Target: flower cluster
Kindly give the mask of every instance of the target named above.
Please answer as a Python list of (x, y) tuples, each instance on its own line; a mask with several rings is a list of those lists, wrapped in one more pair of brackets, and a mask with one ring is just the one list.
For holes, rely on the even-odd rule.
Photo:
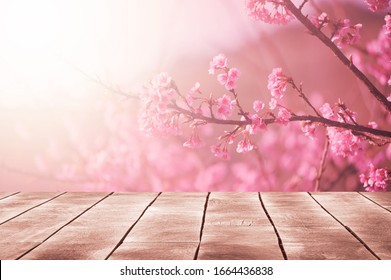
[(287, 10), (282, 0), (247, 0), (246, 4), (247, 14), (255, 20), (262, 21), (267, 23), (276, 24), (286, 24), (295, 18), (294, 17), (291, 12)]
[(312, 24), (316, 26), (316, 27), (320, 29), (321, 28), (327, 26), (329, 22), (329, 19), (327, 13), (323, 12), (317, 17), (312, 17), (311, 20)]
[(217, 99), (216, 101), (217, 107), (216, 112), (215, 112), (217, 117), (221, 119), (226, 119), (231, 115), (234, 108), (235, 102), (235, 100), (233, 100), (227, 95), (223, 95), (223, 97)]
[(227, 59), (225, 55), (224, 54), (220, 54), (216, 56), (215, 56), (211, 62), (210, 63), (209, 74), (215, 74), (216, 70), (223, 70), (223, 73), (217, 75), (217, 79), (221, 85), (225, 86), (226, 90), (231, 90), (235, 89), (236, 85), (236, 83), (240, 75), (239, 69), (235, 68), (228, 68), (227, 65)]
[(370, 10), (374, 12), (380, 10), (387, 9), (389, 5), (389, 0), (365, 0)]
[[(330, 144), (330, 150), (337, 156), (348, 157), (352, 156), (356, 156), (362, 148), (363, 142), (362, 137), (353, 134), (350, 130), (334, 127), (327, 127), (327, 134)], [(325, 118), (343, 123), (356, 123), (356, 114), (343, 106), (345, 105), (341, 103), (338, 104), (339, 111), (336, 114), (333, 109), (328, 103), (325, 103), (319, 110), (324, 118)]]
[(285, 92), (287, 87), (287, 82), (291, 79), (288, 77), (283, 73), (281, 68), (274, 68), (272, 72), (268, 77), (268, 86), (267, 84), (268, 89), (273, 97), (280, 99), (282, 98)]
[(385, 18), (385, 24), (380, 31), (379, 35), (376, 39), (369, 42), (366, 46), (366, 51), (369, 59), (361, 61), (361, 66), (379, 82), (383, 86), (387, 84), (391, 77), (391, 30), (391, 16), (387, 15)]
[(360, 38), (360, 29), (362, 28), (362, 24), (351, 25), (349, 19), (344, 19), (343, 21), (337, 24), (337, 27), (335, 32), (334, 35), (331, 40), (340, 48), (343, 48), (349, 45), (352, 45), (356, 43)]
[(158, 75), (154, 76), (152, 80), (146, 85), (142, 89), (140, 96), (143, 106), (139, 120), (139, 126), (142, 131), (149, 135), (156, 134), (178, 134), (180, 131), (178, 121), (178, 115), (169, 108), (170, 103), (175, 99), (176, 91), (174, 83), (171, 77), (169, 77), (167, 73), (161, 73)]
[(388, 172), (386, 169), (382, 168), (376, 169), (372, 163), (371, 163), (369, 167), (369, 172), (366, 174), (360, 174), (360, 182), (363, 183), (365, 190), (369, 192), (373, 192), (386, 191), (387, 185), (388, 176)]

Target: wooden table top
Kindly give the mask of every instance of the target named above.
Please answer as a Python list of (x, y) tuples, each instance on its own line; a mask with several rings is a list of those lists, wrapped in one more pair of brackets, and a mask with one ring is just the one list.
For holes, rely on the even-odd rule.
[(237, 193), (212, 192), (182, 193), (144, 193), (140, 192), (120, 193), (4, 193), (0, 194), (0, 259), (91, 259), (95, 260), (104, 259), (177, 259), (181, 260), (206, 259), (269, 259), (273, 260), (294, 259), (391, 259), (391, 193), (360, 193), (356, 192), (322, 193), (295, 192), (291, 193), (259, 193), (255, 192)]

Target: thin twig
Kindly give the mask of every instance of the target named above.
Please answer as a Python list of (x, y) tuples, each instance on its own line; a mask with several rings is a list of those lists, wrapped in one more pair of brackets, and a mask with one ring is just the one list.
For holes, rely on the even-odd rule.
[(298, 8), (289, 0), (283, 0), (287, 9), (306, 27), (309, 31), (326, 45), (338, 58), (342, 63), (350, 69), (353, 74), (365, 84), (369, 91), (385, 108), (389, 112), (391, 112), (391, 103), (387, 99), (361, 71), (345, 56), (342, 52), (324, 33), (311, 23), (311, 22), (307, 17), (303, 15), (299, 8)]
[(304, 99), (304, 100), (312, 109), (318, 117), (323, 117), (320, 114), (316, 109), (311, 103), (304, 93), (302, 89), (302, 86), (298, 87), (293, 80), (294, 79), (290, 79), (290, 81), (289, 81), (293, 88), (298, 92), (300, 97)]
[(314, 191), (317, 192), (320, 190), (320, 182), (325, 169), (325, 164), (327, 156), (329, 145), (329, 140), (327, 136), (326, 138), (323, 151), (322, 156), (319, 167), (317, 176), (315, 180), (315, 184)]

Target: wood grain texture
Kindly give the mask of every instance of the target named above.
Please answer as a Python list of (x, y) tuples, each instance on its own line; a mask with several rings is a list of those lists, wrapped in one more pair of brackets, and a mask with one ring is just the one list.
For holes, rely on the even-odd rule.
[(283, 259), (274, 230), (262, 208), (259, 198), (258, 193), (212, 193), (210, 196), (205, 217), (205, 221), (199, 253), (197, 259)]
[(391, 211), (391, 192), (368, 192), (366, 193), (361, 193), (361, 195), (362, 195), (373, 201), (383, 207), (390, 211)]
[[(95, 203), (107, 195), (103, 193), (90, 193), (86, 195), (82, 193), (67, 193), (59, 197), (37, 207), (1, 225), (0, 226), (0, 259), (15, 259), (38, 245), (53, 234), (58, 230)], [(8, 249), (12, 243), (12, 251)]]
[[(362, 240), (380, 259), (386, 259), (390, 257), (391, 231), (391, 213), (364, 197), (358, 193), (330, 193), (326, 194), (320, 193), (312, 194), (316, 200), (329, 212), (344, 225)], [(384, 199), (391, 197), (387, 195)]]
[(130, 227), (135, 223), (145, 209), (157, 195), (156, 193), (115, 193), (104, 200), (78, 218), (63, 229), (26, 255), (21, 259), (105, 259), (125, 234)]
[[(163, 193), (147, 210), (140, 221), (136, 224), (119, 248), (110, 256), (110, 259), (154, 259), (158, 257), (161, 259), (193, 259), (199, 242), (203, 214), (207, 193)], [(168, 244), (172, 244), (172, 249), (167, 251)]]
[(0, 200), (1, 200), (10, 196), (17, 194), (19, 192), (0, 192)]
[(0, 196), (0, 235), (0, 259), (123, 259), (136, 260), (149, 259), (153, 260), (176, 259), (321, 259), (391, 259), (391, 193), (259, 193), (123, 193), (19, 193), (9, 196), (3, 192)]
[(0, 224), (1, 224), (39, 205), (49, 201), (62, 194), (60, 193), (54, 193), (44, 192), (42, 193), (19, 193), (15, 195), (9, 196), (1, 200), (0, 201)]
[(353, 236), (328, 213), (321, 208), (311, 197), (308, 193), (300, 192), (302, 193), (263, 193), (261, 196), (267, 210), (281, 238), (288, 259), (375, 259), (375, 257)]

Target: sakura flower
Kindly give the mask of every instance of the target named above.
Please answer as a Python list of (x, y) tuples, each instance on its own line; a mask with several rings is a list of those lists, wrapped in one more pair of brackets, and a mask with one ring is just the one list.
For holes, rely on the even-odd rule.
[(223, 73), (218, 75), (217, 78), (221, 85), (224, 85), (227, 90), (233, 90), (236, 86), (236, 82), (239, 77), (240, 73), (239, 73), (238, 69), (234, 68), (230, 68), (227, 73)]
[(213, 75), (217, 69), (222, 69), (226, 67), (227, 65), (227, 59), (225, 55), (224, 54), (220, 54), (216, 56), (215, 56), (210, 63), (210, 66), (208, 72)]
[(330, 150), (337, 156), (347, 157), (351, 156), (355, 157), (362, 148), (363, 141), (361, 137), (354, 135), (351, 131), (333, 127), (327, 127), (327, 133), (329, 140), (330, 146)]
[(294, 17), (291, 12), (287, 10), (282, 0), (247, 0), (246, 3), (247, 14), (255, 20), (263, 21), (264, 22), (274, 24), (286, 24), (295, 18)]
[(221, 145), (223, 144), (215, 145), (211, 146), (211, 151), (213, 154), (213, 155), (217, 157), (225, 160), (229, 160), (230, 158), (230, 156), (227, 149), (226, 142), (222, 148)]
[(161, 73), (153, 77), (153, 78), (148, 84), (143, 87), (140, 96), (142, 103), (142, 109), (138, 119), (140, 129), (147, 135), (158, 134), (179, 134), (180, 130), (178, 121), (179, 115), (168, 108), (170, 103), (173, 101), (176, 93), (175, 86), (171, 77), (169, 77), (167, 73)]
[(385, 36), (386, 34), (389, 38), (391, 35), (391, 15), (389, 14), (388, 13), (385, 17), (385, 23), (384, 27), (385, 31)]
[(197, 94), (201, 94), (200, 87), (200, 83), (198, 82), (196, 82), (192, 88), (190, 90), (187, 96), (186, 95), (186, 100), (188, 104), (188, 105), (192, 106), (194, 103), (195, 99), (196, 99), (194, 95)]
[(192, 94), (197, 94), (195, 93), (199, 94), (201, 93), (200, 88), (201, 86), (199, 82), (196, 82), (193, 87), (192, 87), (190, 91)]
[(246, 153), (254, 149), (254, 145), (251, 142), (248, 136), (248, 133), (245, 133), (243, 139), (238, 143), (236, 151), (239, 153)]
[(329, 103), (325, 103), (319, 110), (324, 118), (331, 119), (333, 119), (334, 115), (334, 112)]
[(369, 73), (376, 78), (381, 85), (387, 85), (390, 79), (391, 75), (391, 37), (390, 26), (391, 16), (387, 17), (386, 15), (386, 23), (383, 27), (379, 33), (378, 37), (374, 40), (370, 41), (366, 46), (366, 50), (373, 59), (364, 64), (365, 70)]
[(374, 12), (380, 10), (387, 9), (389, 5), (389, 0), (365, 0), (370, 10)]
[(343, 22), (339, 24), (338, 28), (335, 33), (331, 40), (340, 48), (343, 48), (349, 45), (352, 45), (356, 43), (360, 38), (360, 33), (359, 33), (362, 26), (362, 24), (357, 24), (353, 26), (350, 24), (350, 20), (345, 18)]
[(246, 126), (246, 131), (250, 132), (248, 133), (251, 134), (255, 134), (260, 131), (262, 130), (266, 130), (267, 128), (266, 124), (265, 123), (261, 117), (256, 114), (252, 115), (250, 117), (252, 124)]
[(261, 101), (259, 100), (255, 100), (253, 103), (253, 107), (254, 111), (258, 113), (260, 111), (265, 108), (265, 104)]
[(322, 14), (317, 17), (313, 17), (312, 16), (311, 21), (317, 28), (326, 27), (329, 21), (327, 14), (323, 12)]
[(217, 117), (221, 119), (226, 119), (231, 115), (233, 110), (233, 106), (235, 103), (235, 101), (231, 99), (228, 95), (224, 95), (223, 97), (219, 98), (216, 100), (217, 106), (216, 112), (215, 112)]
[(270, 103), (269, 101), (269, 106), (270, 110), (274, 110), (277, 106), (277, 100), (275, 98), (271, 98)]
[(284, 108), (280, 108), (278, 112), (277, 118), (276, 118), (275, 122), (283, 125), (287, 125), (288, 124), (291, 117), (291, 113), (286, 109)]
[(360, 174), (360, 182), (364, 184), (363, 185), (366, 191), (373, 192), (386, 191), (387, 185), (388, 176), (388, 172), (386, 169), (382, 168), (376, 169), (372, 163), (371, 163), (369, 167), (369, 171), (367, 174), (363, 174), (365, 173)]
[(290, 79), (283, 73), (281, 68), (274, 68), (272, 72), (268, 77), (268, 89), (273, 97), (281, 99), (286, 91), (287, 83)]
[(368, 123), (368, 127), (375, 129), (378, 129), (379, 126), (378, 125), (376, 122), (373, 121)]
[(301, 128), (304, 134), (310, 138), (312, 139), (316, 136), (315, 135), (316, 124), (308, 121), (301, 123)]
[(205, 142), (202, 140), (200, 138), (198, 134), (195, 129), (194, 129), (192, 134), (189, 140), (188, 140), (182, 145), (185, 147), (194, 149), (197, 148), (201, 148), (201, 147), (205, 146)]

